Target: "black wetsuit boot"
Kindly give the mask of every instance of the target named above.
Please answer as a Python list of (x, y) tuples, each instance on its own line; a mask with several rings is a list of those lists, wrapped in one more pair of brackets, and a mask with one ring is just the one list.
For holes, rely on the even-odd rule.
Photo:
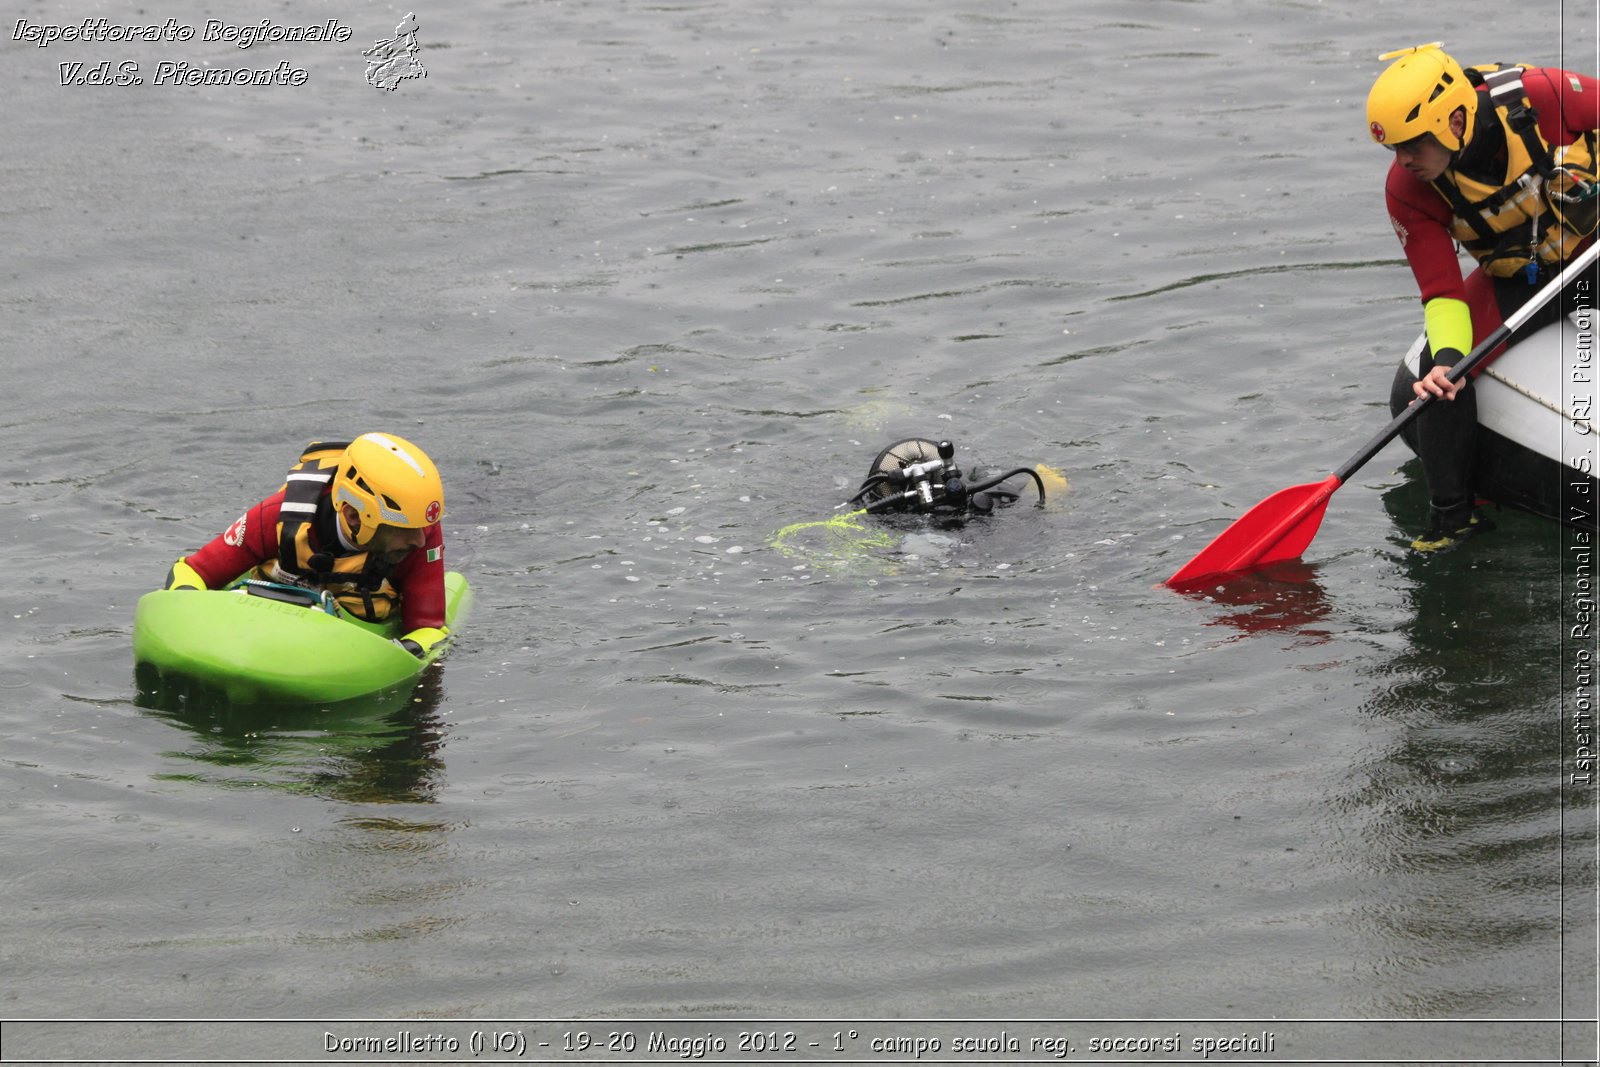
[[(1413, 547), (1426, 551), (1448, 546), (1435, 543), (1472, 526), (1474, 502), (1473, 475), (1477, 429), (1476, 391), (1469, 381), (1459, 389), (1454, 400), (1433, 400), (1402, 434), (1421, 460), (1430, 497), (1431, 518), (1428, 531), (1413, 541)], [(1419, 379), (1401, 365), (1391, 387), (1391, 413), (1398, 415), (1415, 397), (1412, 386)], [(1430, 351), (1424, 350), (1420, 366), (1425, 374), (1433, 365)]]

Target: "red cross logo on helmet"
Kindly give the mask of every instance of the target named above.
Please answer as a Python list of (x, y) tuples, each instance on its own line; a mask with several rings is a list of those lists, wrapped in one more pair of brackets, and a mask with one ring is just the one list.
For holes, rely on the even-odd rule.
[(1383, 126), (1377, 120), (1370, 123), (1370, 130), (1372, 138), (1379, 143), (1384, 143), (1386, 139), (1386, 133)]

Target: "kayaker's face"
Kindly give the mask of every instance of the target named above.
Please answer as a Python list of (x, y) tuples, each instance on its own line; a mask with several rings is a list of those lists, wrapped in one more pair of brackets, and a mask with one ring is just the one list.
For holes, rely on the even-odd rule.
[[(1391, 146), (1401, 167), (1424, 182), (1432, 182), (1438, 179), (1452, 163), (1453, 153), (1431, 134), (1424, 134), (1395, 145)], [(1450, 115), (1449, 126), (1451, 135), (1461, 144), (1465, 144), (1464, 135), (1468, 122), (1464, 108), (1459, 107)]]
[(412, 552), (424, 545), (427, 532), (425, 528), (412, 529), (383, 525), (379, 525), (367, 550), (374, 554), (384, 563), (391, 566), (399, 564)]
[(1451, 163), (1451, 154), (1433, 135), (1424, 135), (1394, 146), (1393, 151), (1401, 167), (1424, 182), (1431, 182), (1439, 178)]

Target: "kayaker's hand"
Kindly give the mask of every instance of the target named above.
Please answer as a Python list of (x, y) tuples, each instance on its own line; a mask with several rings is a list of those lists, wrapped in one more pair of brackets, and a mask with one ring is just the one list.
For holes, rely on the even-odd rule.
[(440, 628), (424, 627), (413, 631), (394, 641), (418, 658), (424, 658), (448, 638), (448, 629)]
[(204, 590), (208, 587), (199, 575), (184, 559), (180, 559), (169, 570), (164, 588), (170, 590)]
[(1461, 387), (1460, 383), (1448, 381), (1447, 375), (1455, 361), (1460, 358), (1459, 353), (1449, 352), (1441, 354), (1454, 357), (1444, 364), (1437, 363), (1420, 379), (1413, 386), (1413, 391), (1418, 398), (1429, 395), (1447, 400), (1454, 400)]

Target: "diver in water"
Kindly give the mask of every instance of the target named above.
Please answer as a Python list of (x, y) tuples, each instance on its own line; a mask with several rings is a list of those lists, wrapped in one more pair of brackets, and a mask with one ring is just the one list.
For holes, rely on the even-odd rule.
[(1043, 506), (1045, 498), (1044, 481), (1033, 468), (1020, 467), (999, 475), (968, 482), (954, 460), (954, 445), (946, 439), (938, 442), (914, 438), (895, 442), (881, 451), (870, 467), (867, 478), (844, 506), (863, 506), (866, 513), (909, 512), (960, 518), (970, 515), (987, 515), (1020, 499), (1021, 493), (1002, 484), (1019, 475), (1031, 477), (1038, 491), (1037, 506)]
[(1046, 466), (1015, 468), (992, 478), (974, 469), (968, 477), (955, 462), (952, 442), (913, 438), (895, 442), (878, 453), (859, 489), (826, 520), (792, 523), (776, 532), (769, 543), (779, 552), (825, 570), (847, 567), (866, 554), (893, 549), (897, 540), (886, 528), (900, 523), (861, 525), (861, 518), (871, 515), (917, 516), (916, 525), (950, 529), (975, 516), (987, 516), (1018, 501), (1029, 489), (1016, 479), (1025, 475), (1037, 489), (1037, 505), (1043, 508), (1047, 482), (1057, 495), (1068, 490), (1064, 475)]

